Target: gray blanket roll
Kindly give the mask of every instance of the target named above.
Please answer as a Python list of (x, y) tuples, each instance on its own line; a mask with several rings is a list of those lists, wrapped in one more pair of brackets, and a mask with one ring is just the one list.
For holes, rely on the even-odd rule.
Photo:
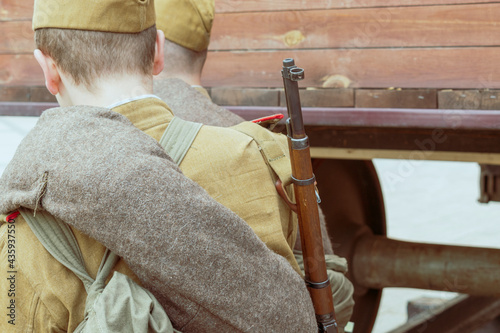
[(125, 259), (144, 284), (161, 302), (175, 327), (185, 332), (315, 332), (317, 328), (311, 301), (301, 278), (284, 259), (268, 250), (243, 220), (211, 198), (200, 186), (185, 177), (156, 141), (134, 127), (125, 117), (104, 108), (79, 106), (46, 110), (35, 127), (22, 142), (0, 180), (0, 215), (20, 207), (45, 210), (94, 238)]

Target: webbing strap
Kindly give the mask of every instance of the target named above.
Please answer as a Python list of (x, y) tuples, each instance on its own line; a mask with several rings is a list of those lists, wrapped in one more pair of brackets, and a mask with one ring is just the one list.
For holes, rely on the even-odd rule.
[(180, 119), (182, 118), (173, 117), (162, 136), (159, 142), (176, 164), (179, 165), (187, 153), (203, 124)]
[(269, 131), (257, 124), (250, 122), (241, 122), (243, 123), (230, 127), (241, 132), (253, 138), (261, 150), (263, 155), (272, 169), (281, 181), (284, 186), (285, 186), (291, 183), (291, 175), (292, 173), (290, 161), (286, 157), (286, 155), (281, 146)]
[[(35, 218), (33, 215), (33, 211), (25, 208), (20, 208), (19, 211), (35, 235), (50, 254), (63, 265), (77, 275), (83, 283), (88, 293), (95, 281), (86, 271), (83, 256), (73, 233), (69, 226), (59, 219), (44, 211), (38, 211)], [(103, 283), (118, 260), (118, 256), (108, 250), (107, 249), (98, 272), (96, 280)]]

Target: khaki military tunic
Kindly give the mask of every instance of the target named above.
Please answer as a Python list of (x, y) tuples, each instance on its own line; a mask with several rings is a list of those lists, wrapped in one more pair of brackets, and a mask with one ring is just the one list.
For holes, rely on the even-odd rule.
[[(37, 333), (73, 331), (83, 319), (86, 296), (86, 292), (80, 279), (72, 272), (62, 265), (49, 254), (35, 236), (21, 215), (12, 223), (7, 224), (3, 218), (0, 224), (0, 305), (6, 314), (11, 298), (15, 300), (14, 313), (13, 317), (15, 326), (9, 323), (7, 316), (3, 315), (0, 321), (0, 332), (33, 332)], [(99, 266), (105, 249), (101, 244), (72, 228), (84, 258), (87, 270), (90, 276), (95, 278)], [(138, 283), (140, 282), (135, 275), (126, 265), (124, 261), (120, 260), (115, 269), (131, 277)], [(16, 276), (12, 284), (6, 279), (10, 276)], [(9, 258), (9, 249), (14, 256)], [(10, 266), (12, 262), (14, 266), (12, 270)]]
[[(292, 251), (296, 239), (297, 227), (294, 215), (278, 194), (274, 184), (274, 174), (264, 159), (256, 142), (249, 136), (231, 128), (224, 128), (208, 126), (203, 126), (198, 134), (180, 166), (185, 175), (199, 184), (217, 201), (230, 209), (248, 223), (259, 237), (270, 249), (286, 258), (295, 269), (300, 272)], [(113, 110), (125, 116), (138, 128), (159, 141), (173, 116), (172, 112), (164, 102), (157, 98), (151, 97), (116, 106)], [(287, 143), (285, 137), (272, 133), (285, 154), (287, 154)]]
[[(180, 166), (184, 173), (205, 188), (212, 197), (231, 209), (251, 225), (254, 230), (271, 249), (287, 258), (294, 268), (298, 268), (291, 249), (295, 241), (296, 233), (296, 225), (288, 208), (281, 201), (274, 188), (272, 172), (266, 165), (255, 142), (249, 137), (232, 129), (222, 129), (204, 125)], [(0, 221), (0, 304), (7, 314), (11, 299), (15, 299), (13, 322), (5, 314), (0, 322), (0, 332), (60, 332), (73, 331), (83, 319), (86, 296), (86, 292), (79, 278), (50, 255), (33, 233), (23, 218), (19, 215), (12, 224)], [(158, 140), (161, 136), (173, 116), (165, 103), (155, 98), (147, 98), (122, 105), (114, 109), (130, 119), (137, 127)], [(72, 228), (85, 260), (87, 270), (91, 276), (95, 277), (105, 249), (101, 244)], [(120, 260), (115, 269), (133, 278), (136, 282), (140, 283), (124, 261)], [(9, 249), (15, 253), (14, 269), (9, 269)], [(15, 237), (14, 248), (10, 245), (11, 237)], [(16, 276), (13, 284), (8, 279), (11, 275)], [(8, 293), (16, 293), (14, 298), (7, 297)]]

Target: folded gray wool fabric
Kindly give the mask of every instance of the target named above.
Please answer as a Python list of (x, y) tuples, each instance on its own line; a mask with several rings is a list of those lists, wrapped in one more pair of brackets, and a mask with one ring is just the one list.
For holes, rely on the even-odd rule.
[(227, 127), (235, 125), (245, 121), (243, 118), (214, 103), (208, 98), (185, 82), (176, 78), (169, 78), (154, 81), (154, 92), (159, 97), (170, 107), (174, 114), (182, 119), (201, 123), (207, 125), (223, 127)]
[(215, 201), (198, 185), (184, 176), (156, 141), (134, 127), (125, 117), (104, 108), (78, 106), (52, 109), (44, 112), (35, 127), (22, 142), (0, 180), (0, 213), (6, 213), (21, 206), (33, 209), (42, 209), (65, 221), (98, 241), (125, 259), (147, 288), (158, 298), (176, 328), (186, 332), (315, 332), (317, 328), (312, 304), (302, 279), (283, 258), (268, 250), (243, 220)]

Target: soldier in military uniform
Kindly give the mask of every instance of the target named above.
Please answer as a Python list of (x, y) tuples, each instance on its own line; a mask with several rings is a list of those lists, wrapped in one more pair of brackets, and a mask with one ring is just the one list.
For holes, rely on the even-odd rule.
[[(223, 254), (229, 265), (240, 265), (241, 275), (222, 281), (213, 278), (220, 273), (221, 267), (203, 267), (202, 276), (184, 276), (185, 281), (205, 279), (208, 285), (218, 283), (228, 288), (245, 283), (248, 290), (259, 289), (257, 295), (269, 295), (241, 300), (229, 294), (204, 295), (204, 300), (223, 299), (226, 308), (234, 311), (234, 323), (227, 316), (216, 320), (219, 309), (188, 308), (188, 313), (181, 313), (168, 297), (168, 291), (157, 295), (176, 328), (186, 332), (242, 330), (267, 328), (272, 331), (315, 331), (314, 315), (305, 288), (300, 283), (300, 270), (292, 251), (296, 236), (296, 224), (289, 209), (276, 192), (274, 182), (277, 172), (263, 159), (258, 142), (244, 130), (203, 126), (199, 130), (189, 150), (180, 164), (182, 172), (200, 185), (218, 202), (228, 207), (249, 224), (270, 250), (264, 251), (257, 237), (240, 237), (248, 234), (247, 229), (227, 224), (229, 232), (227, 244), (239, 243), (253, 250), (238, 251), (225, 249), (225, 241), (211, 234), (205, 221), (191, 217), (189, 211), (185, 212), (185, 220), (177, 222), (181, 226), (198, 225), (208, 233), (198, 241), (204, 244), (211, 239), (218, 240), (209, 248), (196, 249), (193, 255), (214, 258)], [(37, 45), (35, 56), (44, 73), (47, 89), (55, 95), (62, 107), (85, 105), (109, 109), (121, 114), (140, 130), (159, 140), (173, 119), (173, 114), (166, 104), (152, 93), (152, 76), (163, 69), (163, 33), (154, 27), (153, 0), (106, 0), (88, 3), (68, 2), (61, 6), (57, 0), (36, 0), (33, 23)], [(85, 291), (79, 280), (46, 252), (21, 217), (17, 217), (18, 247), (22, 264), (18, 269), (18, 328), (27, 331), (72, 331), (82, 319), (85, 306)], [(90, 274), (95, 275), (105, 248), (93, 238), (113, 245), (111, 237), (117, 230), (107, 228), (107, 223), (86, 227), (82, 221), (82, 229), (92, 235), (92, 239), (73, 228)], [(33, 207), (33, 199), (25, 203), (27, 208), (36, 209), (42, 207), (51, 213), (55, 190), (50, 177), (42, 183)], [(10, 185), (20, 183), (7, 177), (16, 173), (16, 167), (8, 167), (0, 183), (0, 209), (11, 209), (18, 192), (8, 190)], [(0, 249), (3, 264), (7, 259), (6, 224), (2, 224), (0, 232), (3, 236)], [(286, 159), (286, 145), (270, 133), (280, 157)], [(150, 257), (141, 259), (154, 265), (166, 253), (156, 253), (152, 248)], [(138, 281), (125, 262), (121, 261), (116, 268)], [(178, 202), (197, 201), (189, 193), (176, 193)], [(139, 240), (127, 239), (132, 249), (147, 246)], [(132, 251), (123, 251), (130, 265), (136, 260)], [(84, 192), (80, 199), (82, 203), (88, 199), (84, 189), (78, 187), (67, 191)], [(153, 215), (159, 208), (152, 204), (142, 215)], [(225, 217), (207, 216), (209, 223), (223, 221)], [(160, 277), (149, 277), (141, 271), (135, 273), (156, 283)], [(183, 298), (196, 304), (195, 291)], [(1, 292), (6, 293), (8, 286), (3, 278), (0, 284)], [(85, 150), (85, 142), (79, 142), (74, 151)], [(282, 261), (274, 252), (287, 259), (289, 265), (282, 265)], [(175, 244), (181, 248), (193, 248), (191, 244)], [(66, 197), (72, 205), (80, 201), (70, 197)], [(266, 308), (265, 313), (256, 313), (256, 308)], [(213, 230), (220, 230), (225, 225), (214, 225)], [(258, 132), (262, 129), (256, 125), (250, 130)], [(135, 227), (124, 222), (123, 229)], [(248, 261), (246, 266), (241, 263), (240, 256)], [(12, 330), (4, 321), (1, 327)], [(197, 267), (189, 267), (189, 271), (196, 272)], [(233, 256), (224, 251), (235, 251)], [(124, 246), (119, 244), (117, 253)], [(179, 242), (178, 238), (169, 241)]]
[(187, 1), (177, 0), (162, 0), (155, 3), (155, 8), (157, 16), (157, 27), (165, 33), (165, 69), (155, 78), (154, 87), (155, 94), (164, 100), (176, 115), (186, 120), (199, 122), (208, 125), (226, 127), (235, 125), (244, 121), (244, 119), (212, 102), (208, 93), (201, 85), (201, 75), (207, 57), (207, 53), (214, 16), (214, 1), (206, 0)]
[[(157, 26), (165, 33), (165, 69), (155, 78), (154, 85), (155, 94), (164, 100), (176, 116), (208, 125), (227, 127), (237, 125), (245, 120), (222, 107), (212, 102), (208, 93), (201, 85), (201, 77), (207, 54), (215, 12), (213, 0), (156, 0), (155, 7), (157, 18)], [(349, 319), (353, 310), (353, 287), (350, 281), (344, 275), (347, 271), (347, 264), (345, 260), (334, 255), (331, 242), (328, 237), (324, 215), (320, 210), (321, 225), (324, 236), (323, 243), (329, 266), (329, 275), (333, 290), (337, 316), (342, 327)], [(298, 236), (294, 250), (302, 268), (300, 240)], [(276, 139), (286, 146), (285, 138), (276, 136)], [(226, 206), (234, 210), (234, 204), (226, 202)], [(241, 187), (241, 191), (245, 192), (245, 187)]]

